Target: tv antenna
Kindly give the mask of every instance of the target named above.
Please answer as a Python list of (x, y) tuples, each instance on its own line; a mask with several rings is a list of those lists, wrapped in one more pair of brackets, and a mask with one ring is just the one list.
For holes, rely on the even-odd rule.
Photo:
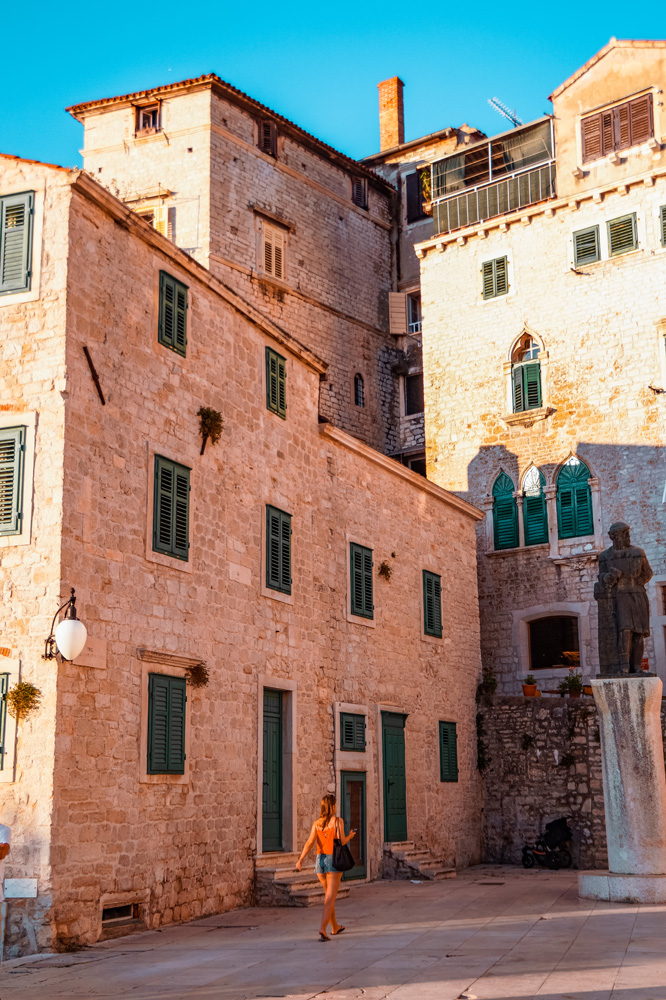
[(510, 121), (514, 128), (523, 124), (522, 120), (517, 117), (514, 109), (513, 113), (498, 98), (494, 97), (488, 100), (488, 104), (499, 114)]

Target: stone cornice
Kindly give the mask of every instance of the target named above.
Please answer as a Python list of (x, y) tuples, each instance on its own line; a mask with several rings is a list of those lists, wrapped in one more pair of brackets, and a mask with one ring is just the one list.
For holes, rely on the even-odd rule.
[(73, 189), (107, 213), (119, 224), (166, 257), (195, 280), (205, 285), (228, 305), (318, 374), (323, 374), (327, 369), (327, 364), (294, 338), (264, 316), (260, 312), (225, 285), (206, 268), (178, 247), (84, 172), (79, 170), (71, 170), (68, 180)]
[(475, 520), (482, 520), (484, 516), (483, 512), (471, 504), (402, 465), (394, 459), (386, 456), (330, 423), (321, 423), (320, 428), (320, 434), (324, 437), (335, 442), (350, 451), (381, 467), (386, 471), (408, 482), (421, 491), (429, 494), (438, 500), (456, 509)]

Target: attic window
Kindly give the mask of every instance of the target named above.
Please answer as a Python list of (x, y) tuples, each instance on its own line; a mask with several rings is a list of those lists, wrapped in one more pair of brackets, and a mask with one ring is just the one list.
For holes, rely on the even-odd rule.
[(367, 194), (367, 181), (363, 178), (352, 177), (352, 202), (357, 206), (363, 209), (367, 209), (368, 205)]
[(269, 156), (277, 157), (277, 130), (274, 122), (265, 119), (258, 122), (258, 148)]
[(159, 122), (159, 103), (148, 105), (136, 108), (136, 133), (149, 134), (158, 131), (160, 127)]
[(654, 135), (653, 106), (653, 95), (650, 93), (586, 117), (581, 122), (582, 157), (583, 163), (595, 160), (617, 151), (627, 149), (645, 142)]

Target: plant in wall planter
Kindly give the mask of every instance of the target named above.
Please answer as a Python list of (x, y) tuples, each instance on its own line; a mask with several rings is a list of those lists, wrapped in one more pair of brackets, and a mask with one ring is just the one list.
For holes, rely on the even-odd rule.
[(20, 681), (11, 688), (6, 694), (7, 709), (11, 717), (18, 722), (23, 720), (29, 716), (32, 712), (38, 708), (41, 697), (41, 691), (29, 682), (25, 681)]
[(532, 674), (529, 673), (522, 684), (522, 688), (524, 696), (529, 697), (537, 697), (537, 682), (535, 678)]
[(558, 691), (563, 695), (568, 694), (570, 698), (580, 698), (583, 688), (582, 674), (575, 672), (573, 665), (571, 666), (566, 677), (562, 679), (558, 686)]
[(196, 415), (200, 418), (200, 431), (202, 439), (202, 444), (200, 454), (203, 455), (205, 450), (206, 444), (209, 438), (212, 444), (216, 444), (221, 435), (223, 424), (221, 413), (210, 407), (201, 407)]

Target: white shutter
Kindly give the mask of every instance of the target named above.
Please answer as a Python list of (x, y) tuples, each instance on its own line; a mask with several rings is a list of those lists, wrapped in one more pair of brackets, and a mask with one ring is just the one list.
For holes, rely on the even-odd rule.
[(391, 334), (400, 335), (407, 333), (407, 297), (405, 293), (395, 292), (389, 292), (389, 330)]
[(168, 236), (168, 226), (169, 222), (168, 217), (168, 210), (166, 206), (159, 206), (154, 209), (153, 225), (155, 229), (163, 235)]

